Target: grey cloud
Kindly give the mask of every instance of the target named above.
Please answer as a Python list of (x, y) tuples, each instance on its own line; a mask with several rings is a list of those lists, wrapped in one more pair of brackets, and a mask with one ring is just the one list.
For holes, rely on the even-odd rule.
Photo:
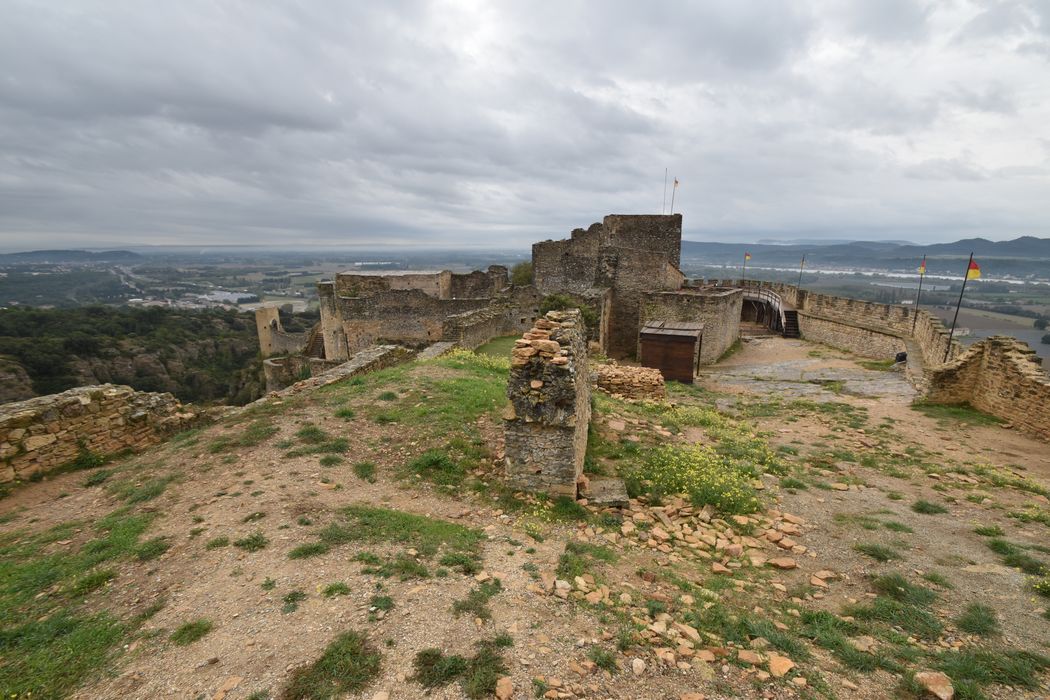
[[(524, 245), (589, 223), (607, 212), (659, 211), (665, 166), (683, 181), (678, 200), (689, 235), (747, 236), (757, 232), (840, 237), (845, 230), (898, 239), (906, 234), (953, 235), (962, 228), (991, 235), (1050, 232), (1050, 215), (1041, 201), (1050, 182), (1046, 166), (1050, 95), (1043, 56), (1017, 52), (1020, 42), (1040, 42), (1047, 15), (1030, 3), (1015, 3), (1024, 20), (973, 20), (968, 28), (923, 2), (827, 2), (527, 3), (396, 2), (382, 3), (188, 2), (151, 6), (130, 2), (44, 3), (10, 2), (0, 27), (0, 248), (147, 243), (455, 244)], [(961, 16), (977, 18), (995, 8), (975, 6)], [(985, 73), (972, 69), (978, 54)], [(983, 198), (1002, 206), (971, 204)]]

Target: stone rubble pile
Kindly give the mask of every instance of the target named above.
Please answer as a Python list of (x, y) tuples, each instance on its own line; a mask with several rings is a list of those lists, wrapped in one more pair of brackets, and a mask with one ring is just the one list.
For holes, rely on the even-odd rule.
[(598, 389), (618, 398), (660, 400), (666, 398), (666, 391), (663, 376), (658, 369), (645, 367), (623, 366), (614, 363), (595, 365), (596, 385)]

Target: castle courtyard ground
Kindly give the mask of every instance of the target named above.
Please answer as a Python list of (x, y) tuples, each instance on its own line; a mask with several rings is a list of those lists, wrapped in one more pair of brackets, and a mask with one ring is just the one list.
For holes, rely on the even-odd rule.
[[(61, 698), (440, 698), (491, 697), (494, 682), (505, 697), (654, 699), (923, 697), (923, 672), (946, 672), (959, 698), (1046, 698), (1050, 645), (1050, 600), (1036, 590), (1050, 561), (1050, 449), (975, 411), (913, 406), (915, 391), (899, 372), (823, 346), (771, 337), (755, 339), (704, 373), (698, 386), (672, 386), (665, 406), (596, 396), (588, 470), (592, 476), (639, 474), (658, 450), (703, 448), (753, 469), (759, 510), (734, 516), (650, 489), (621, 509), (538, 499), (500, 488), (506, 365), (465, 354), (403, 365), (255, 407), (124, 460), (27, 484), (0, 501), (0, 599), (6, 630), (0, 640), (0, 686), (6, 697)], [(327, 651), (344, 653), (342, 668), (318, 662)], [(349, 631), (361, 645), (329, 646)]]

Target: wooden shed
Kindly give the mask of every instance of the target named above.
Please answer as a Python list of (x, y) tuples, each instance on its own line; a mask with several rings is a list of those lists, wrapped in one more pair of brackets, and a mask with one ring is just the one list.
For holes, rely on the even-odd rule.
[(698, 367), (703, 327), (702, 323), (660, 321), (649, 321), (640, 330), (640, 363), (644, 366), (659, 369), (665, 378), (692, 384)]

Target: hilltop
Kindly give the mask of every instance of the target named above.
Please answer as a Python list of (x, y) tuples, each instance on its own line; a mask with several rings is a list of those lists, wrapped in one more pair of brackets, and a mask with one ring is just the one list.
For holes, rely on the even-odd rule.
[(912, 406), (913, 389), (885, 366), (802, 341), (770, 338), (753, 342), (705, 374), (702, 386), (671, 385), (667, 403), (628, 401), (596, 394), (586, 472), (625, 476), (632, 498), (623, 508), (525, 495), (502, 487), (502, 431), (507, 361), (461, 351), (271, 398), (143, 453), (25, 485), (0, 501), (3, 628), (0, 691), (38, 698), (277, 697), (421, 698), (429, 686), (438, 697), (524, 697), (574, 698), (886, 697), (888, 690), (920, 698), (922, 672), (947, 672), (960, 697), (1033, 698), (1045, 696), (1048, 645), (1046, 551), (1050, 470), (1044, 444), (1016, 435), (988, 416), (967, 410)]

